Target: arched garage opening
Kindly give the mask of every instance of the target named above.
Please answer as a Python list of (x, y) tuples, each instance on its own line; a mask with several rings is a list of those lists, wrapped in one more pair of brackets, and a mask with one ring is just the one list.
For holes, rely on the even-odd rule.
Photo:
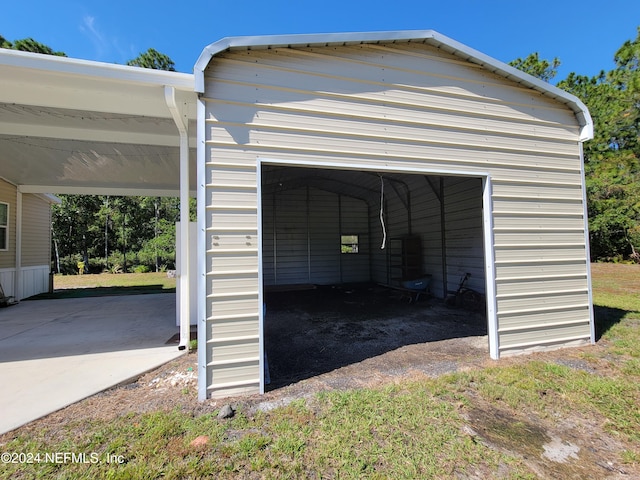
[[(488, 332), (484, 301), (460, 309), (444, 305), (466, 275), (466, 285), (484, 298), (487, 286), (483, 199), (487, 181), (481, 177), (417, 172), (373, 171), (297, 166), (264, 162), (261, 171), (262, 282), (266, 313), (263, 326), (264, 347), (272, 389), (369, 359), (400, 351), (405, 347), (453, 338), (484, 337)], [(488, 341), (484, 338), (479, 345), (488, 349)]]

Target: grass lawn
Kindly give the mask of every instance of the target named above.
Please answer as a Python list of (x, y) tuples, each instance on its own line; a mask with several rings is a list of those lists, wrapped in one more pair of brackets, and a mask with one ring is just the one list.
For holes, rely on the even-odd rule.
[(169, 278), (166, 272), (151, 273), (131, 273), (113, 274), (109, 273), (77, 275), (54, 275), (54, 292), (41, 294), (30, 298), (30, 300), (39, 299), (70, 298), (93, 296), (139, 294), (152, 293), (166, 293), (175, 292), (176, 284), (176, 278)]
[[(94, 452), (97, 461), (0, 465), (2, 478), (285, 478), (395, 479), (440, 478), (510, 479), (547, 478), (639, 478), (640, 462), (640, 265), (593, 265), (593, 283), (599, 335), (598, 345), (507, 359), (485, 368), (473, 368), (435, 378), (400, 381), (380, 388), (325, 392), (267, 411), (250, 411), (239, 404), (235, 418), (219, 421), (216, 410), (202, 414), (177, 409), (143, 414), (133, 412), (112, 422), (88, 420), (67, 425), (54, 431), (31, 431), (30, 436), (18, 432), (0, 446), (1, 452)], [(551, 460), (547, 448), (555, 442), (556, 450), (566, 452), (566, 458)]]

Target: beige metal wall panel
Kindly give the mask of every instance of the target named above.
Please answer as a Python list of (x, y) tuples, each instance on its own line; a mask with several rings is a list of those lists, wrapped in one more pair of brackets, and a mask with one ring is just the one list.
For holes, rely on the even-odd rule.
[[(563, 125), (540, 123), (514, 122), (512, 117), (494, 118), (483, 116), (481, 112), (470, 113), (453, 110), (445, 110), (429, 105), (417, 106), (410, 103), (395, 105), (384, 102), (374, 103), (354, 102), (346, 105), (343, 99), (332, 95), (328, 96), (323, 92), (309, 92), (289, 90), (286, 93), (278, 90), (261, 88), (251, 84), (227, 84), (224, 94), (230, 97), (229, 101), (211, 100), (207, 103), (215, 104), (220, 112), (210, 120), (242, 125), (247, 116), (253, 124), (264, 124), (268, 122), (277, 126), (275, 119), (285, 118), (291, 115), (299, 115), (305, 118), (318, 118), (331, 117), (341, 122), (354, 121), (358, 126), (361, 122), (374, 123), (382, 120), (395, 129), (405, 129), (426, 128), (434, 130), (443, 129), (467, 135), (475, 135), (491, 132), (503, 138), (526, 141), (539, 140), (547, 143), (552, 142), (561, 145), (573, 142), (578, 134), (578, 127), (574, 125)], [(234, 113), (235, 109), (245, 111), (245, 119)], [(254, 98), (256, 102), (249, 106), (245, 105), (248, 98)]]
[[(417, 138), (428, 138), (430, 143), (439, 144), (451, 144), (451, 129), (423, 123), (417, 124), (372, 120), (368, 118), (357, 119), (352, 117), (331, 117), (325, 114), (300, 113), (292, 117), (291, 112), (259, 110), (252, 106), (233, 106), (240, 111), (222, 115), (217, 126), (224, 127), (219, 130), (213, 128), (209, 129), (209, 140), (222, 142), (246, 133), (246, 127), (256, 130), (280, 130), (285, 129), (293, 132), (311, 135), (315, 133), (332, 134), (339, 136), (360, 137), (373, 140), (380, 139), (396, 139), (414, 143)], [(514, 135), (488, 132), (485, 128), (472, 131), (457, 127), (456, 144), (472, 147), (478, 147), (483, 145), (502, 150), (557, 155), (575, 155), (575, 143), (568, 140), (563, 141), (538, 136), (534, 137), (518, 137)], [(253, 119), (248, 125), (239, 123), (235, 116), (239, 112), (241, 118)]]
[(230, 396), (234, 395), (259, 393), (259, 379), (256, 375), (256, 370), (259, 370), (258, 361), (249, 361), (226, 364), (216, 365), (209, 364), (207, 369), (209, 374), (209, 390), (211, 398), (217, 398)]
[(558, 292), (577, 291), (586, 292), (588, 288), (586, 276), (582, 276), (563, 278), (529, 278), (518, 280), (511, 280), (505, 284), (498, 283), (498, 290), (497, 297), (507, 299), (513, 297), (520, 297), (535, 294), (535, 295), (554, 294)]
[(549, 245), (542, 248), (504, 247), (496, 248), (495, 253), (495, 260), (497, 263), (514, 262), (523, 262), (539, 260), (551, 261), (556, 260), (563, 261), (567, 259), (584, 258), (586, 254), (584, 246), (557, 246)]
[(234, 295), (238, 292), (246, 288), (247, 284), (254, 284), (258, 281), (258, 276), (257, 272), (248, 274), (243, 272), (239, 273), (229, 273), (211, 272), (213, 273), (210, 277), (210, 282), (209, 289), (211, 290), (215, 288), (215, 295)]
[[(206, 289), (207, 293), (206, 310), (207, 332), (211, 335), (207, 340), (206, 358), (208, 371), (207, 390), (210, 396), (239, 389), (245, 392), (257, 392), (259, 388), (259, 337), (254, 336), (259, 327), (259, 319), (258, 252), (260, 248), (258, 234), (257, 190), (255, 163), (253, 169), (248, 169), (245, 165), (219, 164), (212, 162), (207, 165), (207, 204), (205, 212), (205, 245), (207, 258), (206, 265), (211, 267), (206, 273)], [(230, 384), (228, 372), (234, 372), (234, 379)]]
[[(439, 76), (438, 70), (447, 64), (429, 62), (429, 71), (415, 69), (415, 58), (406, 58), (407, 69), (392, 71), (381, 56), (377, 68), (367, 69), (361, 64), (345, 62), (341, 65), (333, 62), (319, 63), (315, 68), (324, 72), (307, 73), (302, 64), (299, 71), (292, 63), (284, 68), (278, 67), (279, 57), (293, 49), (274, 49), (267, 51), (253, 51), (241, 60), (231, 52), (228, 59), (217, 58), (216, 63), (219, 68), (210, 78), (218, 92), (211, 92), (219, 98), (223, 98), (224, 81), (236, 83), (257, 83), (264, 88), (290, 88), (301, 91), (328, 92), (332, 95), (349, 97), (353, 100), (363, 100), (383, 102), (386, 97), (390, 103), (417, 105), (428, 103), (448, 110), (473, 111), (485, 103), (488, 116), (506, 117), (541, 123), (563, 121), (568, 124), (573, 123), (572, 114), (569, 110), (528, 89), (515, 87), (501, 77), (492, 77), (488, 83), (485, 78), (471, 79), (475, 72), (470, 69), (461, 69), (462, 77), (456, 78)], [(246, 65), (251, 65), (253, 77), (247, 78)], [(296, 62), (290, 55), (289, 62)], [(366, 76), (366, 71), (371, 72), (371, 76)], [(210, 84), (204, 87), (209, 92)]]
[(528, 231), (524, 232), (520, 231), (497, 231), (495, 234), (495, 248), (501, 248), (535, 246), (545, 246), (554, 247), (573, 246), (580, 245), (584, 246), (585, 240), (584, 235), (582, 231)]
[(503, 198), (524, 198), (533, 199), (537, 198), (544, 199), (573, 200), (582, 201), (582, 188), (580, 183), (571, 182), (570, 184), (551, 184), (535, 183), (528, 181), (517, 183), (513, 182), (509, 183), (502, 183), (496, 180), (493, 184), (493, 197), (495, 200)]
[(496, 230), (504, 231), (507, 230), (521, 230), (525, 229), (535, 231), (562, 231), (567, 229), (584, 231), (584, 220), (582, 216), (574, 215), (556, 215), (552, 214), (546, 215), (543, 213), (537, 212), (530, 214), (526, 212), (522, 212), (518, 215), (507, 213), (496, 213), (494, 215), (494, 226)]
[(208, 333), (214, 341), (228, 341), (239, 338), (253, 337), (258, 338), (259, 334), (258, 321), (258, 311), (253, 315), (243, 315), (214, 317), (209, 323), (210, 330)]
[[(537, 292), (533, 291), (517, 296), (500, 296), (500, 308), (498, 312), (499, 315), (507, 315), (515, 313), (526, 312), (558, 308), (566, 308), (566, 306), (584, 305), (586, 289), (570, 291)], [(502, 322), (502, 327), (507, 327), (511, 324), (507, 322)]]
[[(256, 163), (258, 159), (322, 164), (351, 169), (414, 171), (445, 178), (447, 289), (455, 289), (461, 273), (472, 270), (472, 287), (484, 292), (483, 208), (491, 208), (493, 225), (488, 237), (497, 242), (495, 269), (500, 353), (579, 342), (589, 337), (587, 270), (578, 123), (573, 112), (564, 105), (430, 46), (394, 43), (380, 45), (232, 51), (216, 54), (205, 73), (205, 113), (207, 225), (208, 315), (239, 320), (238, 331), (247, 332), (258, 309), (258, 282), (253, 276), (239, 279), (237, 284), (215, 279), (216, 265), (231, 273), (236, 253), (238, 265), (254, 267), (259, 253), (255, 245), (242, 245), (243, 235), (256, 235), (258, 210)], [(411, 225), (428, 220), (435, 226), (416, 231), (425, 241), (425, 266), (442, 271), (442, 261), (437, 254), (442, 250), (438, 199), (425, 180), (423, 187), (412, 186)], [(309, 243), (293, 233), (282, 240), (276, 227), (269, 231), (268, 218), (263, 218), (264, 281), (283, 281), (267, 271), (290, 255), (289, 272), (300, 274), (301, 263), (309, 264)], [(216, 365), (209, 368), (210, 392), (214, 396), (250, 387), (259, 380), (259, 362), (238, 365)], [(387, 273), (384, 258), (378, 251), (382, 237), (376, 205), (368, 208), (372, 260), (370, 276), (376, 280)], [(390, 194), (385, 211), (389, 236), (408, 234), (408, 211)], [(307, 214), (293, 205), (281, 205), (264, 195), (263, 216), (268, 217), (285, 208), (289, 219), (277, 217), (280, 226)], [(491, 205), (482, 205), (483, 176), (492, 178)], [(228, 298), (221, 294), (237, 287), (246, 297)], [(231, 359), (242, 360), (232, 347), (224, 352)], [(233, 325), (228, 324), (225, 335), (233, 335)], [(536, 311), (539, 305), (548, 305), (547, 312)], [(210, 355), (215, 358), (216, 348), (213, 342)], [(322, 248), (318, 256), (329, 254)]]
[[(254, 252), (229, 252), (225, 254), (219, 253), (214, 256), (209, 256), (209, 272), (214, 272), (222, 274), (231, 273), (239, 271), (245, 271), (258, 272), (259, 263), (257, 256)], [(212, 237), (210, 241), (215, 241)]]
[[(561, 346), (572, 342), (581, 341), (585, 343), (589, 341), (589, 328), (588, 320), (580, 324), (568, 324), (564, 323), (560, 326), (554, 327), (545, 326), (538, 328), (533, 327), (529, 330), (509, 332), (500, 332), (501, 341), (500, 346), (501, 351), (516, 353), (520, 350), (525, 350), (534, 347), (542, 347)], [(586, 307), (582, 312), (587, 313)]]
[(250, 338), (233, 338), (229, 340), (222, 338), (214, 338), (208, 342), (208, 347), (212, 349), (210, 356), (212, 360), (211, 363), (214, 366), (229, 365), (236, 365), (240, 363), (251, 363), (258, 362), (259, 358), (259, 338), (254, 336)]
[[(501, 324), (499, 330), (502, 332), (530, 332), (540, 328), (540, 324), (555, 327), (566, 325), (580, 325), (588, 322), (584, 317), (584, 312), (587, 307), (583, 304), (573, 304), (563, 308), (548, 308), (530, 309), (527, 311), (515, 312), (505, 312), (500, 315)], [(535, 341), (533, 337), (530, 340)]]
[(583, 259), (569, 259), (562, 261), (553, 261), (543, 259), (539, 261), (496, 262), (496, 282), (498, 287), (503, 283), (530, 278), (537, 279), (557, 279), (581, 277), (586, 276), (587, 265)]

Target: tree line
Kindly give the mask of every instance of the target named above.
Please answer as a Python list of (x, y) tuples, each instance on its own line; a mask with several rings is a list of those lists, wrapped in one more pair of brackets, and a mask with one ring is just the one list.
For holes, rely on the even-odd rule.
[[(177, 197), (162, 197), (83, 195), (59, 195), (62, 204), (52, 206), (52, 263), (54, 272), (71, 274), (78, 271), (78, 262), (83, 262), (85, 271), (91, 273), (107, 271), (111, 273), (161, 271), (175, 268), (176, 221), (180, 219), (180, 203)], [(195, 199), (190, 202), (190, 220), (195, 221)]]
[[(613, 54), (614, 68), (590, 77), (573, 72), (555, 85), (580, 98), (588, 107), (594, 122), (594, 138), (584, 144), (584, 153), (591, 256), (594, 261), (640, 261), (640, 26), (634, 40), (628, 40)], [(84, 260), (89, 271), (125, 271), (173, 268), (175, 264), (175, 222), (179, 216), (179, 201), (173, 198), (59, 195), (63, 203), (53, 206), (52, 235), (52, 255), (55, 271), (75, 271), (77, 260)], [(526, 57), (513, 60), (510, 65), (548, 82), (554, 80), (561, 62), (557, 57), (551, 60), (541, 59), (536, 52)], [(168, 56), (150, 48), (126, 64), (135, 66), (174, 71), (174, 63)], [(10, 42), (0, 35), (0, 47), (54, 55), (67, 56), (30, 38)]]

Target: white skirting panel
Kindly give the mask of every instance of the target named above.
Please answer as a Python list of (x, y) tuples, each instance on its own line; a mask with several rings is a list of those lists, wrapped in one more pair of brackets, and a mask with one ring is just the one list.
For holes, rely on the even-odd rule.
[(21, 279), (22, 283), (22, 291), (21, 299), (28, 298), (28, 297), (49, 291), (49, 277), (50, 269), (49, 265), (40, 265), (38, 266), (22, 267)]
[[(15, 299), (20, 300), (42, 293), (48, 292), (49, 288), (49, 279), (50, 267), (47, 265), (39, 265), (37, 266), (22, 267), (21, 274), (21, 281), (22, 285), (20, 298)], [(16, 296), (15, 281), (15, 269), (0, 269), (0, 283), (6, 296)]]

